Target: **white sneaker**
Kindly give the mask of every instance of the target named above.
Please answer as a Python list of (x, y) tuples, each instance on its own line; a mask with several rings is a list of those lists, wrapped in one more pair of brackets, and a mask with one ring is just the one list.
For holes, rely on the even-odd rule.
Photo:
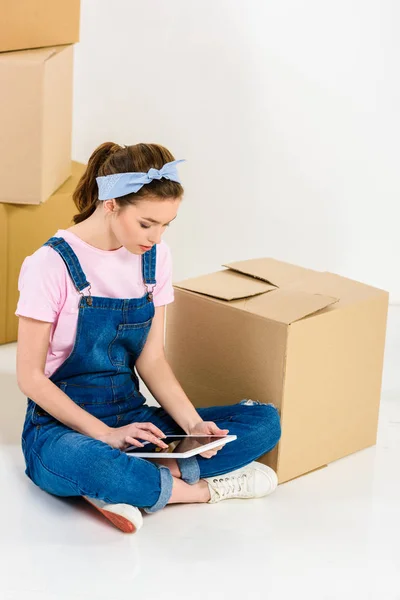
[(245, 499), (254, 498), (259, 498), (271, 494), (276, 488), (278, 484), (278, 479), (274, 470), (267, 466), (257, 462), (252, 462), (247, 466), (229, 473), (222, 475), (205, 479), (209, 487), (211, 498), (208, 503), (216, 503), (222, 500), (237, 498)]
[(114, 504), (109, 504), (99, 499), (85, 497), (83, 498), (98, 510), (119, 529), (126, 533), (135, 533), (143, 526), (143, 517), (139, 509), (131, 505), (122, 503)]

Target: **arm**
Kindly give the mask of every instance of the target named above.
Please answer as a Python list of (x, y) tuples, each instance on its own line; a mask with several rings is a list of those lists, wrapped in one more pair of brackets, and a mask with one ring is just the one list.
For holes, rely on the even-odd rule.
[(21, 391), (56, 419), (74, 430), (93, 438), (98, 439), (108, 432), (109, 428), (101, 421), (90, 414), (76, 404), (49, 379), (44, 374), (45, 364), (51, 329), (51, 323), (20, 316), (19, 323), (17, 353), (17, 373), (18, 385)]
[(185, 432), (188, 433), (199, 423), (203, 421), (187, 396), (173, 373), (171, 368), (166, 359), (164, 347), (164, 337), (165, 305), (155, 308), (155, 314), (147, 341), (135, 365), (140, 376), (148, 388), (159, 403)]

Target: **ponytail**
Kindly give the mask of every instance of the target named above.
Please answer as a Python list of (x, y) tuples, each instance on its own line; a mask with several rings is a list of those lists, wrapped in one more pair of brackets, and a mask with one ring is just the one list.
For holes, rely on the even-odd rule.
[(80, 223), (89, 217), (95, 211), (98, 200), (98, 189), (96, 179), (102, 166), (110, 156), (119, 150), (122, 150), (121, 146), (112, 142), (105, 142), (98, 147), (92, 154), (90, 158), (85, 172), (81, 178), (73, 194), (73, 200), (79, 212), (78, 214), (73, 217), (74, 224)]

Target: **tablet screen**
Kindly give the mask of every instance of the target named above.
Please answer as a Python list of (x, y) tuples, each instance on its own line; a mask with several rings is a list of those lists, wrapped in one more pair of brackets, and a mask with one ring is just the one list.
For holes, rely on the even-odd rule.
[[(168, 445), (172, 444), (174, 442), (179, 442), (174, 449), (179, 452), (185, 452), (193, 450), (220, 439), (226, 438), (228, 436), (208, 435), (191, 436), (181, 435), (183, 436), (176, 435), (174, 436), (170, 435), (161, 440)], [(142, 452), (146, 451), (147, 452), (167, 452), (167, 449), (163, 449), (148, 441), (140, 440), (144, 445), (144, 447), (139, 448), (135, 446), (131, 446), (125, 450), (131, 453), (135, 451)]]

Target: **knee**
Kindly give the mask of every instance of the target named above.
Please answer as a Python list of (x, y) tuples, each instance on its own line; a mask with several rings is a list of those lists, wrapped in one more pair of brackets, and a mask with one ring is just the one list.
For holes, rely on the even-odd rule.
[(265, 452), (272, 450), (278, 443), (281, 437), (281, 425), (279, 413), (276, 407), (272, 404), (267, 404), (251, 400), (243, 400), (240, 404), (252, 412), (253, 419), (256, 426), (255, 429), (257, 437), (262, 445), (266, 448)]

